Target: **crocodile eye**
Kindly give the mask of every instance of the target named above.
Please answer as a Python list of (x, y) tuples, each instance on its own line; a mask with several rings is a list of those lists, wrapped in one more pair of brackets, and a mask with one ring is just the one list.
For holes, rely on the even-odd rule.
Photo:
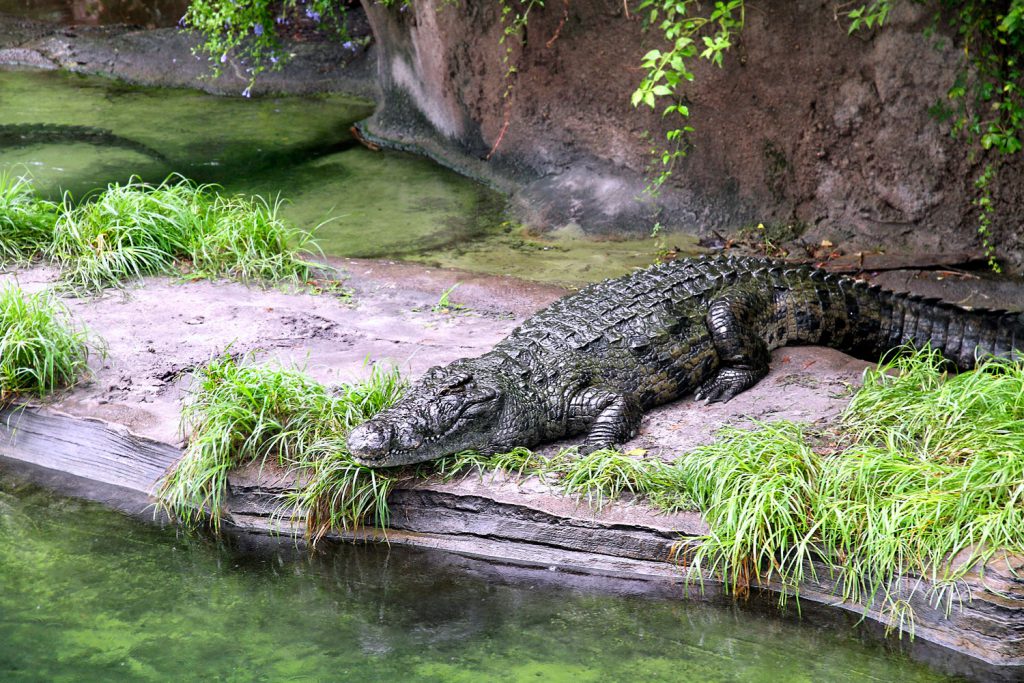
[(464, 394), (467, 388), (472, 388), (472, 384), (473, 376), (467, 373), (459, 373), (449, 378), (446, 386), (438, 394), (442, 396), (452, 394)]
[(443, 381), (444, 375), (444, 368), (440, 366), (434, 366), (426, 371), (422, 377), (420, 382), (429, 383), (434, 383), (439, 381)]

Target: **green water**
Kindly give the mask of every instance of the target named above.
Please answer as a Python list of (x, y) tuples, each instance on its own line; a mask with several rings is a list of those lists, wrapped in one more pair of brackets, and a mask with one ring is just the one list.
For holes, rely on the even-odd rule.
[(221, 184), (229, 191), (284, 197), (290, 201), (283, 213), (294, 225), (313, 230), (327, 255), (376, 258), (397, 258), (432, 265), (572, 285), (618, 275), (652, 263), (661, 247), (694, 248), (690, 239), (595, 242), (568, 228), (537, 238), (507, 221), (503, 196), (420, 157), (393, 152), (372, 152), (351, 141), (350, 125), (372, 113), (372, 103), (340, 96), (244, 98), (212, 96), (196, 92), (127, 86), (110, 80), (47, 72), (0, 70), (0, 126), (19, 124), (53, 124), (87, 126), (108, 130), (142, 147), (97, 144), (89, 141), (0, 141), (0, 171), (30, 172), (40, 190), (55, 197), (66, 191), (79, 198), (110, 182), (123, 182), (133, 175), (157, 183), (173, 171), (198, 181)]
[(181, 536), (90, 503), (54, 496), (0, 473), (0, 679), (5, 681), (194, 680), (253, 681), (311, 680), (476, 682), (481, 681), (766, 681), (899, 681), (907, 683), (948, 680), (922, 665), (863, 642), (853, 629), (820, 629), (769, 616), (688, 601), (619, 597), (551, 587), (531, 579), (504, 582), (495, 569), (437, 554), (376, 545), (336, 547), (315, 557), (289, 549), (254, 551)]
[(150, 149), (166, 158), (167, 162), (133, 149), (84, 142), (46, 141), (31, 145), (32, 139), (0, 148), (0, 169), (29, 170), (40, 191), (53, 195), (68, 190), (78, 197), (105, 184), (138, 175), (149, 181), (159, 181), (174, 171), (202, 182), (240, 184), (248, 177), (274, 171), (286, 177), (291, 168), (318, 153), (349, 140), (350, 123), (371, 113), (371, 102), (337, 96), (270, 98), (254, 101), (243, 98), (218, 97), (188, 90), (146, 88), (126, 85), (113, 80), (50, 72), (0, 70), (0, 125), (54, 124), (92, 127), (107, 130)]

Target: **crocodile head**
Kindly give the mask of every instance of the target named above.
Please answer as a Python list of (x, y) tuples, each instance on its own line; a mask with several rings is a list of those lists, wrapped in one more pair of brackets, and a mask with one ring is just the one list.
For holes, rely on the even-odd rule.
[(512, 403), (507, 390), (508, 381), (500, 371), (477, 359), (464, 359), (443, 367), (432, 368), (393, 406), (352, 430), (347, 441), (350, 452), (357, 461), (372, 467), (388, 467), (427, 461), (464, 450), (490, 451), (506, 439), (498, 438)]

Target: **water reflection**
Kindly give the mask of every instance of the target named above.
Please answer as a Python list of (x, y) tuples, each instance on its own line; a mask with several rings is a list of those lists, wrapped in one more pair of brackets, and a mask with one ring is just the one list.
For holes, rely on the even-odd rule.
[(559, 586), (567, 577), (513, 576), (514, 571), (442, 554), (376, 545), (337, 547), (314, 557), (286, 545), (255, 549), (246, 538), (241, 543), (182, 537), (89, 503), (56, 497), (0, 473), (0, 678), (43, 680), (169, 680), (173, 679), (423, 681), (677, 681), (684, 678), (702, 681), (938, 681), (946, 678), (899, 655), (860, 641), (854, 630), (808, 628), (767, 615), (687, 601), (614, 596)]

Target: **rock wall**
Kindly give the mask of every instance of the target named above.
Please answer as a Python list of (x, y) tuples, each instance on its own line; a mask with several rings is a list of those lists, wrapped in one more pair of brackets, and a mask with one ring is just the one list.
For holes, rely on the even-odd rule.
[[(201, 40), (196, 34), (174, 28), (145, 29), (128, 25), (70, 27), (51, 22), (19, 18), (0, 12), (0, 67), (29, 68), (49, 70), (60, 69), (76, 73), (105, 76), (134, 84), (170, 88), (192, 88), (219, 95), (238, 96), (249, 86), (250, 78), (243, 63), (235, 58), (229, 59), (219, 77), (213, 79), (209, 61), (192, 53)], [(282, 69), (263, 73), (251, 89), (254, 95), (302, 95), (337, 92), (368, 98), (376, 98), (375, 79), (376, 64), (372, 52), (347, 50), (338, 41), (326, 40), (315, 35), (304, 41), (286, 40), (285, 44), (292, 57)], [(354, 19), (354, 33), (358, 36), (365, 28), (358, 15)]]
[[(531, 11), (524, 45), (512, 44), (513, 89), (507, 97), (499, 3), (417, 0), (405, 8), (365, 3), (378, 46), (382, 106), (365, 127), (369, 134), (398, 146), (414, 149), (510, 192), (524, 220), (541, 229), (575, 221), (593, 235), (642, 234), (658, 220), (667, 228), (692, 232), (728, 231), (758, 223), (799, 226), (811, 240), (829, 239), (848, 248), (927, 250), (978, 246), (971, 200), (977, 195), (972, 182), (982, 163), (927, 110), (944, 98), (963, 53), (943, 31), (925, 36), (931, 13), (911, 3), (902, 4), (878, 33), (849, 36), (845, 19), (836, 15), (834, 3), (817, 0), (770, 0), (747, 7), (745, 28), (722, 69), (701, 63), (688, 96), (693, 127), (692, 147), (657, 200), (639, 201), (652, 146), (647, 132), (659, 141), (668, 126), (656, 112), (633, 110), (628, 99), (641, 77), (640, 56), (660, 43), (657, 31), (646, 32), (618, 0), (563, 0)], [(1018, 269), (1023, 261), (1022, 163), (1005, 165), (996, 193), (998, 213), (996, 235), (1002, 254)]]

